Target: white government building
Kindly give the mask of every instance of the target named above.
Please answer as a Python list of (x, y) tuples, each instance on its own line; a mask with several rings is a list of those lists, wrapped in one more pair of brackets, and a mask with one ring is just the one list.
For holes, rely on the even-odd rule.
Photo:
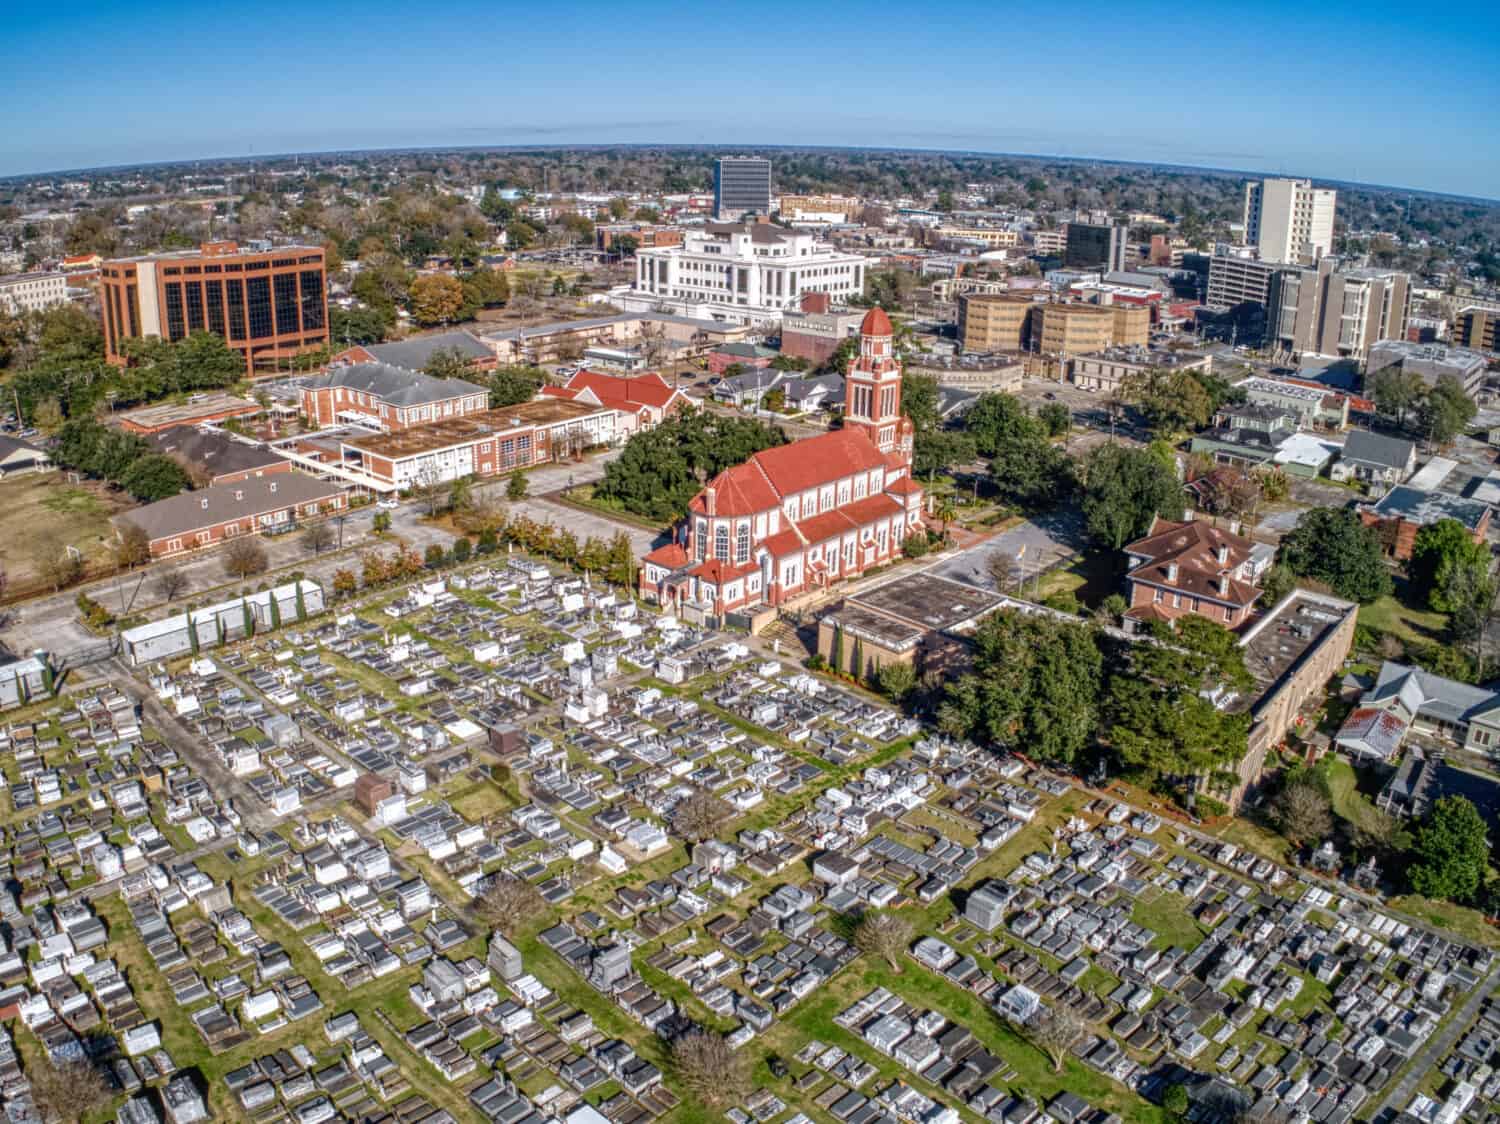
[(610, 300), (627, 311), (658, 311), (745, 324), (779, 320), (783, 311), (799, 308), (804, 293), (827, 293), (835, 306), (862, 292), (868, 260), (860, 256), (836, 251), (806, 232), (790, 230), (768, 223), (712, 224), (686, 235), (683, 245), (637, 250), (635, 284), (611, 294)]
[(0, 276), (0, 308), (12, 314), (41, 310), (69, 302), (67, 274), (59, 271), (43, 271)]

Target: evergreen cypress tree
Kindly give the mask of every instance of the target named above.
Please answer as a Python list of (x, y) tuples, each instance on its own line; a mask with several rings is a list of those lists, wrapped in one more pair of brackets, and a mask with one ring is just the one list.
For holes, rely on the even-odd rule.
[(307, 615), (305, 599), (302, 587), (301, 580), (294, 582), (295, 595), (296, 617), (299, 622), (306, 620)]
[(843, 644), (843, 631), (841, 625), (835, 624), (833, 634), (829, 666), (836, 675), (842, 671)]
[(850, 672), (856, 680), (864, 680), (865, 672), (861, 637), (855, 636), (851, 660)]

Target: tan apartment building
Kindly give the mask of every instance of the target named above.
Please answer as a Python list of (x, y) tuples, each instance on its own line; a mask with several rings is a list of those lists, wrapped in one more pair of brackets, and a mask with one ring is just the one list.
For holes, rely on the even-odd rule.
[(1033, 348), (1051, 354), (1083, 354), (1101, 351), (1113, 346), (1145, 347), (1149, 343), (1150, 309), (1144, 306), (1102, 306), (1087, 304), (1047, 303), (1033, 310), (1031, 337)]
[(1455, 346), (1482, 351), (1500, 351), (1500, 310), (1478, 305), (1462, 308), (1454, 321), (1452, 340)]
[(965, 352), (1021, 351), (1027, 348), (1031, 330), (1031, 318), (1038, 305), (1028, 296), (1020, 296), (1007, 293), (987, 293), (976, 292), (959, 295), (958, 334)]
[(1279, 307), (1268, 311), (1278, 345), (1294, 353), (1367, 359), (1371, 347), (1379, 341), (1404, 339), (1411, 306), (1410, 278), (1406, 273), (1380, 268), (1340, 268), (1340, 260), (1331, 256), (1322, 258), (1314, 268), (1288, 271), (1282, 275)]

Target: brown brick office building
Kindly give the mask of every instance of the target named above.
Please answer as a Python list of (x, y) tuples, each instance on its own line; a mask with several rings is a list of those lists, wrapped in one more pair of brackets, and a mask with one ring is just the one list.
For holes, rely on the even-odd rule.
[(234, 242), (206, 242), (197, 250), (107, 261), (100, 267), (100, 300), (107, 359), (118, 366), (126, 363), (121, 347), (127, 339), (154, 336), (174, 342), (199, 329), (215, 333), (245, 358), (247, 374), (326, 344), (329, 340), (324, 250), (320, 246), (296, 245), (244, 251)]

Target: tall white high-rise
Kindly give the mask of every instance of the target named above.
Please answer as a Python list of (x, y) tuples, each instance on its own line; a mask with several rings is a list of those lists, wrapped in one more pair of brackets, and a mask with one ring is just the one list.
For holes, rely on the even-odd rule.
[(1246, 184), (1244, 218), (1246, 244), (1257, 249), (1261, 261), (1310, 265), (1332, 251), (1336, 190), (1313, 187), (1309, 180), (1271, 178)]

